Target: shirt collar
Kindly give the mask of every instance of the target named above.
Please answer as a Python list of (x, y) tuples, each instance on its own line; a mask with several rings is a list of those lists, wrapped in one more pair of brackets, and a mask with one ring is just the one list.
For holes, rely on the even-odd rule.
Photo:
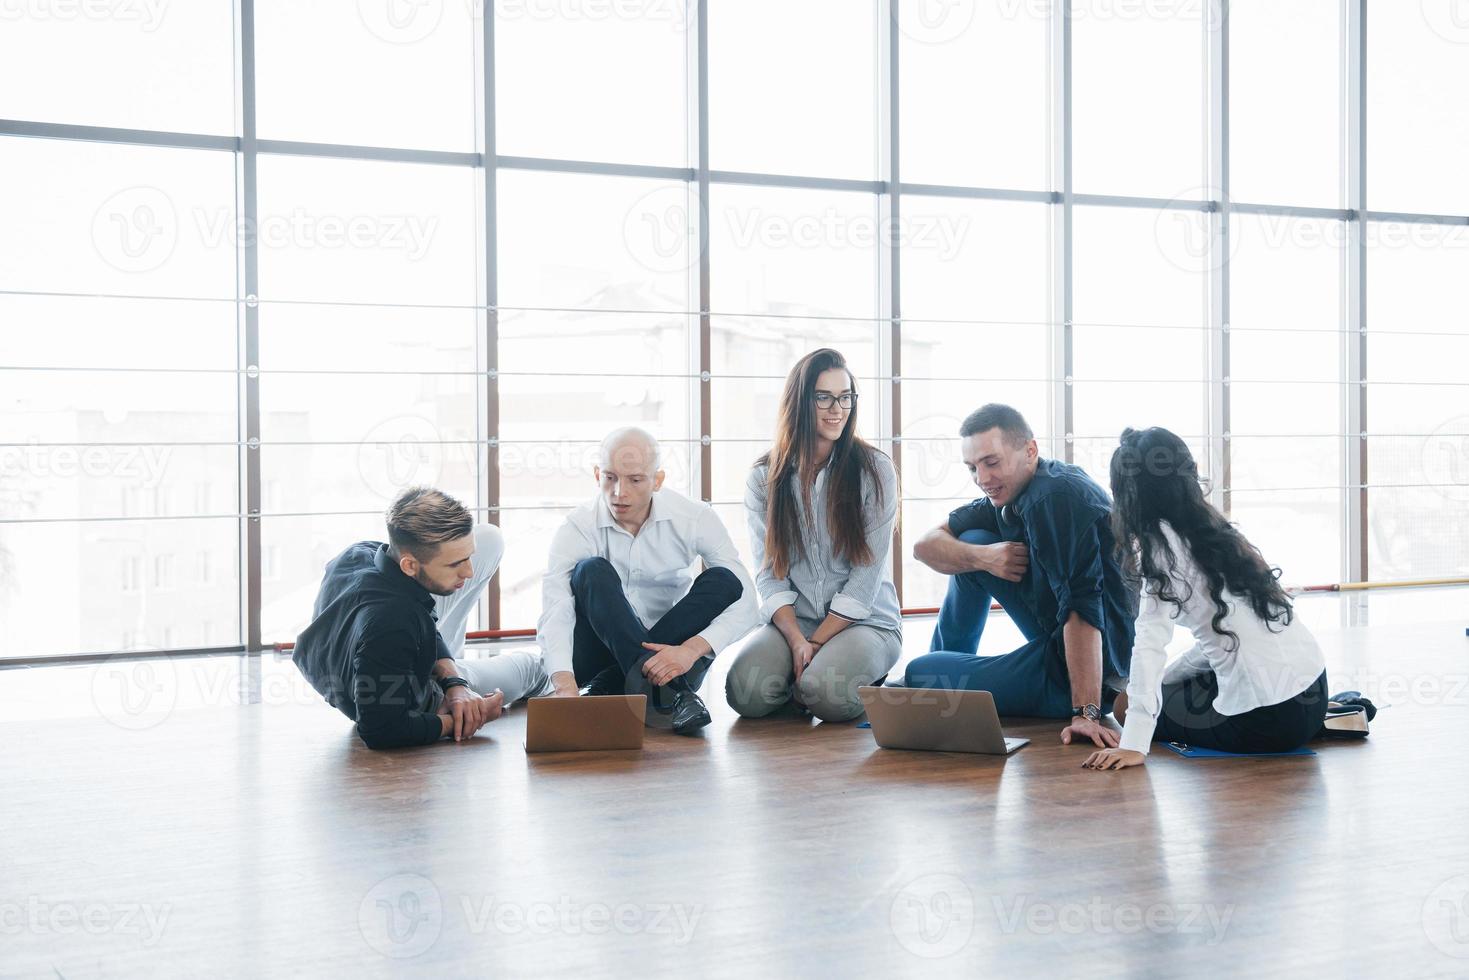
[[(653, 492), (649, 516), (645, 522), (644, 527), (651, 523), (673, 520), (674, 516), (670, 506), (662, 502), (663, 490)], [(598, 493), (596, 500), (597, 528), (605, 528), (620, 527), (611, 511), (604, 495)]]
[(1043, 457), (1039, 457), (1036, 470), (1031, 479), (1019, 495), (1006, 506), (1014, 511), (1015, 516), (1022, 518), (1032, 498), (1031, 491), (1038, 478), (1049, 475), (1049, 461)]
[(382, 543), (374, 555), (374, 565), (389, 587), (430, 608), (434, 606), (433, 596), (415, 580), (406, 575), (392, 558), (389, 552), (390, 544)]

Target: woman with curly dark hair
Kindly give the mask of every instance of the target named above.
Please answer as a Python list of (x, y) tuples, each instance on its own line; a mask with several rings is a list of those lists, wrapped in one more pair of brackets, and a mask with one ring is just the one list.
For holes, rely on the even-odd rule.
[[(1125, 573), (1142, 584), (1142, 595), (1127, 691), (1113, 710), (1124, 726), (1120, 746), (1093, 753), (1083, 765), (1095, 769), (1115, 769), (1143, 763), (1152, 739), (1232, 752), (1284, 752), (1301, 746), (1321, 729), (1328, 703), (1323, 654), (1309, 631), (1295, 619), (1291, 602), (1261, 553), (1205, 499), (1194, 459), (1183, 441), (1167, 429), (1125, 430), (1110, 466), (1114, 530)], [(1166, 651), (1176, 623), (1189, 629), (1197, 643), (1165, 670)]]

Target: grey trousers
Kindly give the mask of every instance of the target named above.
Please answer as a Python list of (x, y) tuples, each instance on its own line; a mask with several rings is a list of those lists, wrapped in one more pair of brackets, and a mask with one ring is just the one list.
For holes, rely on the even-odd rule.
[(823, 721), (847, 721), (864, 713), (857, 689), (885, 676), (901, 656), (901, 633), (863, 625), (850, 626), (825, 644), (805, 669), (799, 683), (795, 682), (791, 651), (783, 635), (772, 625), (767, 625), (755, 633), (734, 658), (726, 679), (726, 701), (744, 718), (759, 718), (770, 714), (795, 698)]

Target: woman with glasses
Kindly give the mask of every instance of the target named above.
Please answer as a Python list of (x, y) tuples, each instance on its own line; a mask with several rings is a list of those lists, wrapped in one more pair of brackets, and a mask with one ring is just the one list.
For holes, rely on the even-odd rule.
[(880, 681), (898, 660), (901, 649), (899, 605), (891, 573), (891, 544), (899, 500), (896, 473), (892, 460), (856, 435), (858, 398), (852, 374), (838, 351), (820, 348), (799, 360), (785, 381), (773, 447), (757, 461), (748, 478), (745, 501), (764, 627), (738, 653), (727, 675), (727, 700), (744, 718), (765, 717), (791, 701), (824, 721), (846, 721), (863, 713), (857, 688)]

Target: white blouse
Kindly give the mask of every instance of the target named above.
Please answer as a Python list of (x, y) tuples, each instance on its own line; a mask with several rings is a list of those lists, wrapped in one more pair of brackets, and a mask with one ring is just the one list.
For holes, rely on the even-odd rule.
[[(1180, 612), (1171, 602), (1159, 599), (1152, 584), (1144, 581), (1127, 690), (1129, 702), (1120, 748), (1148, 753), (1160, 708), (1162, 687), (1212, 670), (1218, 679), (1218, 692), (1212, 707), (1222, 715), (1232, 716), (1285, 701), (1308, 689), (1324, 670), (1324, 657), (1314, 637), (1298, 619), (1285, 626), (1264, 621), (1226, 590), (1222, 596), (1229, 608), (1221, 626), (1239, 636), (1237, 649), (1229, 650), (1230, 639), (1215, 631), (1212, 623), (1216, 608), (1209, 594), (1207, 580), (1192, 559), (1191, 552), (1166, 521), (1159, 525), (1179, 561), (1171, 589), (1182, 598), (1193, 590)], [(1197, 643), (1165, 668), (1166, 649), (1177, 623), (1190, 631)]]

